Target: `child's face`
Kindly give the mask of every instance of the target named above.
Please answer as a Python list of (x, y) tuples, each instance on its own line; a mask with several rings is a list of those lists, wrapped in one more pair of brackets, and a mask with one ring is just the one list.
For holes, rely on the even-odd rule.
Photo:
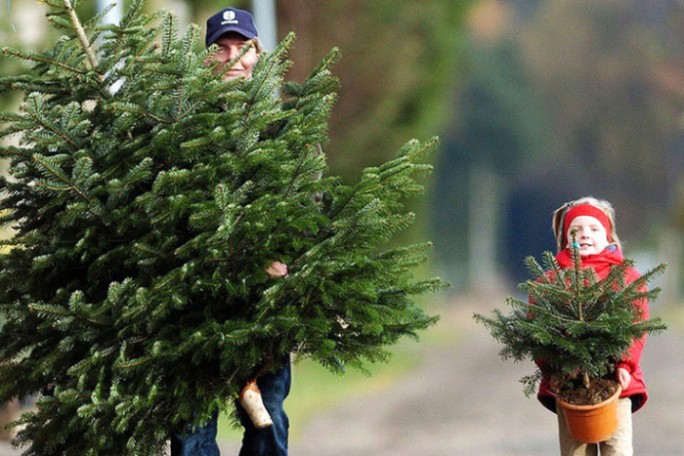
[(575, 240), (579, 245), (579, 251), (581, 256), (583, 256), (600, 253), (609, 245), (608, 235), (604, 226), (595, 217), (585, 215), (575, 217), (570, 224), (568, 228), (566, 248), (572, 248), (573, 237), (571, 233), (575, 232)]

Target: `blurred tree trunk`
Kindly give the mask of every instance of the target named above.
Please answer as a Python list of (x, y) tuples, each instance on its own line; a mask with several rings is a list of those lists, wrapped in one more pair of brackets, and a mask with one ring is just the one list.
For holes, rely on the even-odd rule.
[(469, 274), (472, 286), (476, 290), (493, 288), (500, 282), (497, 250), (497, 229), (499, 221), (501, 190), (500, 178), (494, 170), (486, 164), (482, 163), (473, 167), (471, 171), (470, 200), (469, 208), (470, 216), (469, 236), (470, 268)]
[(658, 260), (668, 264), (668, 269), (662, 278), (660, 303), (666, 304), (679, 304), (682, 294), (682, 279), (684, 276), (682, 270), (682, 260), (684, 257), (684, 231), (674, 228), (669, 228), (664, 230), (660, 238), (660, 252), (658, 252)]

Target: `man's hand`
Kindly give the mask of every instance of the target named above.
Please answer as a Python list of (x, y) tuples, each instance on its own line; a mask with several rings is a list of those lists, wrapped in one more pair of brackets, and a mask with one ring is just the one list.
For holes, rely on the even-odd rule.
[(288, 266), (283, 263), (279, 261), (273, 261), (270, 265), (266, 270), (267, 275), (271, 278), (275, 278), (287, 276), (288, 272)]

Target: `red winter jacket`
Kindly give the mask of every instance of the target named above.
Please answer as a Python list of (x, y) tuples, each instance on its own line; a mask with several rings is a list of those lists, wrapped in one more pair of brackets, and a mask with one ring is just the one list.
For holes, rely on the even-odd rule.
[[(627, 388), (623, 390), (620, 397), (629, 397), (632, 401), (632, 412), (636, 411), (644, 405), (648, 397), (640, 364), (640, 360), (646, 337), (634, 341), (626, 356), (617, 364), (616, 368), (624, 368), (628, 370), (631, 376), (631, 381)], [(611, 266), (620, 264), (625, 260), (618, 246), (610, 245), (600, 253), (581, 257), (583, 269), (590, 267), (594, 269), (599, 279), (606, 277), (610, 270)], [(550, 379), (544, 376), (541, 381), (537, 397), (544, 406), (555, 412), (555, 395), (550, 386)], [(574, 264), (569, 249), (564, 249), (556, 255), (556, 260), (563, 269), (572, 268)], [(642, 319), (649, 320), (648, 300), (644, 299), (634, 303), (641, 309)], [(626, 272), (626, 284), (630, 283), (641, 276), (635, 268), (629, 268)]]

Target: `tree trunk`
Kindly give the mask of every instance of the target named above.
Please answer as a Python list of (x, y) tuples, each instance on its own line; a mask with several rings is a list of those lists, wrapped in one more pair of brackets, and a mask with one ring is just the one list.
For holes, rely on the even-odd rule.
[(486, 165), (477, 165), (471, 171), (471, 176), (469, 214), (469, 259), (470, 279), (472, 287), (476, 289), (483, 289), (495, 287), (500, 281), (497, 263), (497, 229), (499, 221), (498, 215), (500, 204), (500, 181), (494, 170)]

